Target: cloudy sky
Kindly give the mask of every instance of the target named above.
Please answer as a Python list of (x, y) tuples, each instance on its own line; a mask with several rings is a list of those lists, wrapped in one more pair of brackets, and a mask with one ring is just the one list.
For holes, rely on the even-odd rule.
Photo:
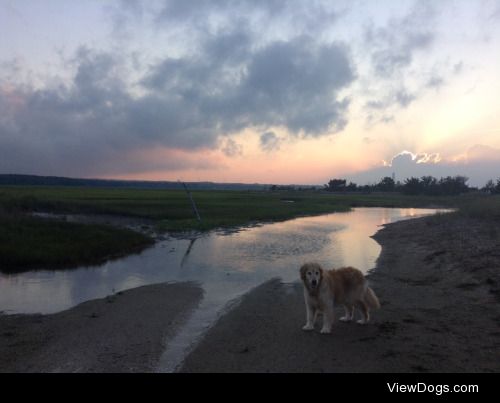
[(500, 0), (385, 1), (235, 0), (0, 0), (0, 172), (63, 176), (198, 181), (321, 184), (336, 176), (366, 183), (394, 173), (399, 180), (412, 175), (467, 175), (473, 185), (483, 185), (487, 179), (500, 176)]

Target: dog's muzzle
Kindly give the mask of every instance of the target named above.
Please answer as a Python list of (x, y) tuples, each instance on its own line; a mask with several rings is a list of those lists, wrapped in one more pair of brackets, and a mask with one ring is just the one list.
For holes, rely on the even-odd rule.
[(318, 283), (317, 280), (313, 280), (311, 281), (311, 285), (314, 289), (316, 287)]

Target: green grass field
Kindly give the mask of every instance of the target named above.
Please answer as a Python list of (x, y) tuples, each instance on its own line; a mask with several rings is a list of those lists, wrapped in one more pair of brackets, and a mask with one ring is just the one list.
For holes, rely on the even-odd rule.
[(192, 193), (202, 218), (201, 224), (197, 223), (187, 195), (184, 191), (160, 190), (82, 188), (60, 187), (0, 187), (0, 207), (7, 211), (36, 211), (66, 213), (103, 214), (122, 215), (155, 219), (166, 230), (199, 229), (204, 230), (222, 226), (242, 225), (250, 222), (282, 220), (304, 215), (312, 215), (340, 211), (346, 211), (352, 207), (359, 206), (395, 207), (456, 206), (458, 198), (421, 196), (408, 196), (397, 194), (347, 194), (343, 195), (306, 191), (288, 192), (284, 191), (272, 192), (255, 191), (251, 192), (233, 191), (198, 191)]
[(274, 192), (254, 191), (197, 191), (192, 193), (202, 219), (200, 223), (196, 220), (187, 194), (183, 191), (69, 187), (13, 187), (0, 187), (0, 270), (5, 271), (7, 261), (11, 267), (26, 268), (51, 265), (62, 267), (83, 264), (104, 259), (108, 256), (127, 253), (152, 242), (148, 237), (128, 231), (102, 226), (65, 223), (36, 219), (27, 214), (31, 212), (42, 212), (84, 214), (106, 214), (153, 219), (157, 224), (157, 229), (165, 231), (196, 230), (203, 231), (218, 228), (241, 226), (257, 222), (280, 221), (300, 216), (315, 215), (348, 210), (352, 207), (439, 207), (458, 208), (458, 213), (478, 218), (500, 218), (500, 197), (475, 194), (450, 197), (410, 196), (393, 193), (379, 194), (336, 194), (308, 191), (278, 191)]
[(17, 214), (0, 214), (0, 268), (2, 272), (11, 273), (39, 268), (56, 269), (62, 269), (82, 265), (88, 265), (102, 263), (107, 260), (128, 254), (134, 251), (139, 251), (154, 243), (153, 239), (137, 232), (103, 225), (88, 225), (49, 220)]

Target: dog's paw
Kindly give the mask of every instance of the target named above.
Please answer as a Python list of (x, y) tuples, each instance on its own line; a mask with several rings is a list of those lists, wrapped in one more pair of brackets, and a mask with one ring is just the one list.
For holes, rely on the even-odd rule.
[(303, 326), (302, 328), (303, 329), (301, 330), (308, 331), (314, 330), (314, 326), (312, 325), (307, 324)]
[(363, 325), (368, 323), (365, 319), (361, 319), (357, 321), (357, 324)]
[(344, 322), (348, 322), (352, 321), (352, 318), (347, 316), (346, 316), (339, 318), (339, 320)]
[(323, 334), (329, 334), (331, 333), (331, 329), (326, 328), (322, 328), (324, 329), (321, 329), (320, 333)]

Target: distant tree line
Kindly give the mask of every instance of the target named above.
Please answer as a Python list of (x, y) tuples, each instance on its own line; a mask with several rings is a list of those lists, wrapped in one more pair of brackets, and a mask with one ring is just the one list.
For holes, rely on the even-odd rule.
[(291, 185), (271, 185), (268, 190), (275, 191), (306, 191), (310, 190), (315, 191), (319, 189), (315, 186), (303, 185), (305, 186)]
[(482, 189), (482, 190), (491, 194), (500, 194), (500, 177), (498, 180), (497, 178), (496, 184), (490, 179)]
[(348, 183), (345, 179), (331, 179), (328, 183), (324, 185), (324, 190), (332, 192), (362, 192), (366, 193), (375, 192), (397, 192), (410, 195), (457, 195), (468, 192), (480, 190), (492, 194), (500, 194), (500, 178), (494, 184), (493, 180), (489, 180), (485, 186), (480, 189), (473, 187), (467, 185), (469, 178), (462, 176), (448, 176), (440, 179), (430, 176), (422, 176), (421, 178), (413, 177), (407, 179), (402, 183), (399, 181), (395, 182), (393, 178), (389, 177), (382, 178), (378, 183), (370, 185), (358, 185), (352, 182)]

